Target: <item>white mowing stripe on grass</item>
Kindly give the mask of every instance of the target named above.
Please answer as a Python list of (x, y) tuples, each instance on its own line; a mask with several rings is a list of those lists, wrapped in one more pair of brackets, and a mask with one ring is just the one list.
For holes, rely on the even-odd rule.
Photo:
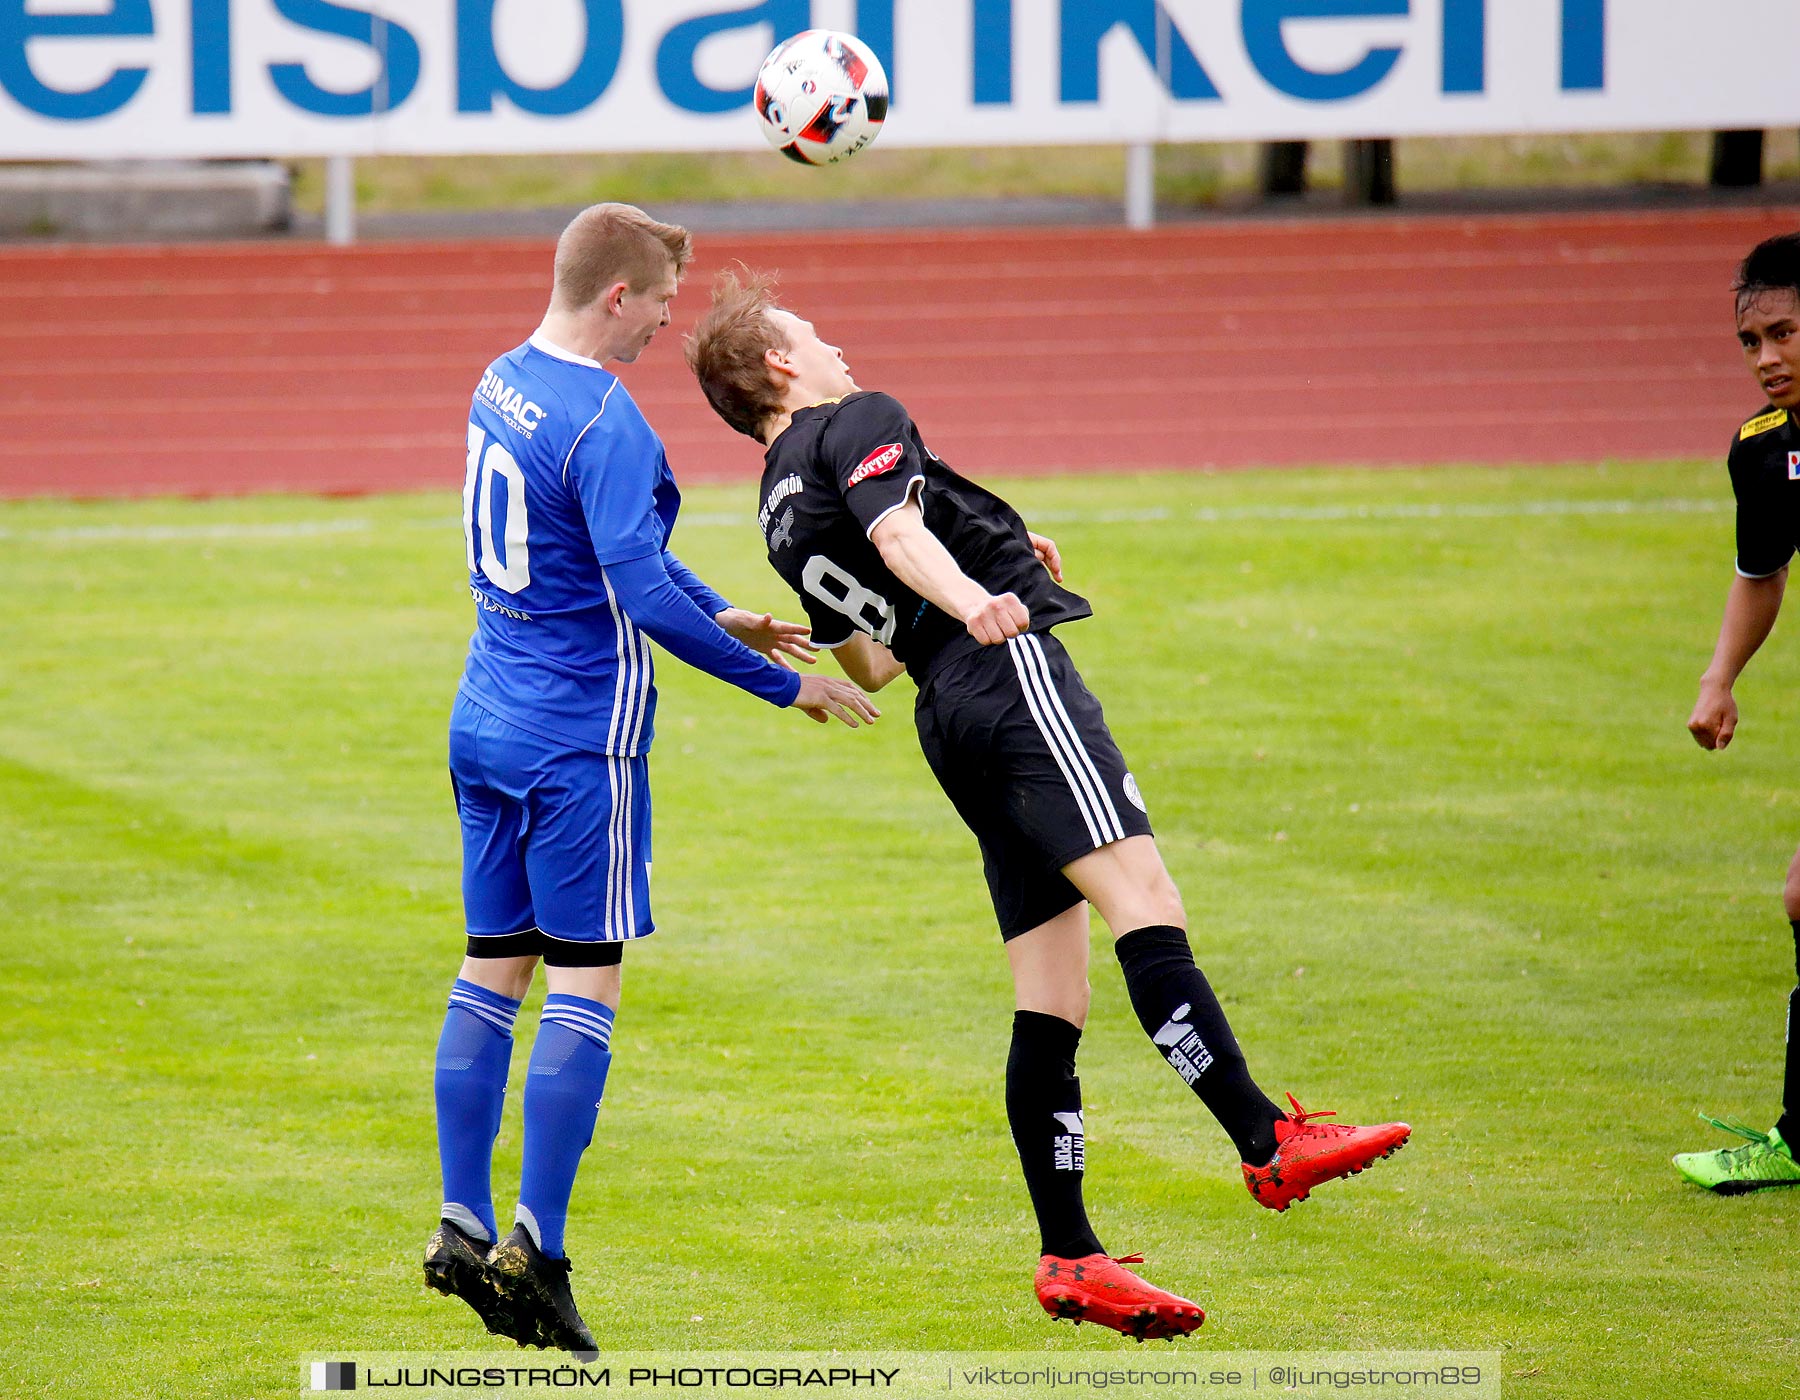
[[(1256, 505), (1176, 510), (1164, 507), (1034, 511), (1029, 519), (1034, 523), (1131, 524), (1174, 521), (1216, 524), (1246, 522), (1342, 522), (1432, 519), (1478, 519), (1654, 515), (1659, 514), (1713, 514), (1732, 510), (1732, 500), (1710, 498), (1564, 500), (1488, 503), (1405, 503), (1360, 505)], [(683, 525), (748, 527), (751, 518), (729, 513), (692, 512), (681, 517)]]
[(1332, 522), (1336, 521), (1611, 516), (1647, 514), (1712, 514), (1732, 508), (1730, 501), (1706, 498), (1667, 498), (1659, 500), (1576, 500), (1487, 503), (1398, 503), (1383, 505), (1283, 505), (1206, 508), (1174, 513), (1163, 507), (1092, 512), (1040, 512), (1036, 519), (1064, 519), (1077, 523), (1132, 523), (1176, 519), (1205, 523), (1305, 521)]
[[(1433, 502), (1343, 505), (1254, 505), (1176, 510), (1165, 507), (1036, 511), (1030, 519), (1035, 523), (1101, 525), (1170, 522), (1213, 524), (1268, 522), (1337, 522), (1628, 516), (1674, 514), (1714, 515), (1733, 510), (1733, 501), (1723, 498), (1651, 498), (1472, 503)], [(102, 525), (0, 530), (0, 540), (68, 544), (148, 543), (205, 541), (238, 542), (374, 534), (376, 523), (362, 517), (331, 521), (246, 522), (199, 525)], [(748, 529), (754, 525), (751, 515), (728, 512), (689, 511), (680, 520), (688, 527)], [(461, 522), (453, 516), (386, 523), (381, 531), (454, 531)]]
[(241, 522), (200, 525), (97, 525), (14, 530), (0, 527), (0, 540), (82, 544), (181, 542), (202, 541), (249, 542), (365, 533), (374, 529), (371, 520), (352, 518), (333, 521)]

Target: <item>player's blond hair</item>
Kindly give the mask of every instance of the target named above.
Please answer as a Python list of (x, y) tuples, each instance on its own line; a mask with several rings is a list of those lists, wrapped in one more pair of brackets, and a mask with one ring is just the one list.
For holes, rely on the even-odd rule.
[(658, 222), (636, 206), (620, 203), (601, 203), (586, 208), (571, 221), (557, 240), (551, 305), (561, 311), (581, 311), (594, 303), (611, 286), (623, 280), (633, 292), (646, 292), (672, 268), (679, 278), (692, 254), (692, 235), (683, 227)]
[(788, 348), (788, 338), (768, 313), (776, 309), (775, 280), (772, 274), (750, 272), (747, 268), (739, 272), (728, 269), (719, 273), (714, 281), (711, 305), (684, 344), (685, 357), (710, 405), (731, 428), (759, 440), (763, 425), (783, 410), (783, 394), (764, 357), (768, 350)]

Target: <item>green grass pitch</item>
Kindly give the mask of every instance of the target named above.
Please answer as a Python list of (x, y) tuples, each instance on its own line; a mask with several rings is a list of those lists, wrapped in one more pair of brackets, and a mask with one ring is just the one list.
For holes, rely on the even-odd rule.
[[(1647, 467), (1068, 478), (1002, 486), (1058, 543), (1098, 616), (1064, 631), (1143, 786), (1208, 970), (1265, 1087), (1361, 1121), (1404, 1115), (1416, 1129), (1406, 1152), (1278, 1217), (1249, 1202), (1224, 1135), (1144, 1042), (1101, 930), (1084, 1058), (1091, 1210), (1104, 1240), (1212, 1314), (1186, 1349), (1501, 1349), (1508, 1396), (1593, 1397), (1793, 1393), (1800, 1370), (1799, 1190), (1724, 1201), (1682, 1185), (1667, 1156), (1724, 1142), (1694, 1110), (1774, 1121), (1791, 950), (1778, 887), (1800, 828), (1800, 651), (1783, 627), (1738, 688), (1745, 724), (1728, 754), (1702, 755), (1682, 729), (1732, 570), (1728, 485), (1715, 463)], [(7, 611), (0, 651), (0, 1208), (0, 1393), (87, 1396), (293, 1395), (302, 1352), (476, 1349), (488, 1341), (464, 1308), (422, 1290), (417, 1260), (438, 1200), (430, 1095), (431, 1055), (460, 946), (456, 836), (443, 760), (445, 721), (470, 624), (455, 496), (0, 506)], [(1145, 1350), (1102, 1330), (1051, 1325), (1029, 1295), (1036, 1242), (1000, 1103), (1009, 991), (973, 847), (918, 758), (902, 680), (874, 732), (816, 729), (664, 660), (655, 755), (657, 937), (629, 954), (614, 1073), (570, 1221), (578, 1297), (607, 1347)], [(796, 612), (758, 555), (748, 489), (690, 491), (676, 549), (735, 600)], [(541, 985), (526, 1010), (496, 1171), (501, 1213), (510, 1212), (519, 1148), (517, 1088)]]

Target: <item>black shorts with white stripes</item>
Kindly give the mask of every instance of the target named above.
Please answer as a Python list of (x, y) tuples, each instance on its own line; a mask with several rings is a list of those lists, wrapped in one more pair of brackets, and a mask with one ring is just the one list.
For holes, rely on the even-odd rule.
[(1071, 861), (1115, 840), (1152, 833), (1140, 793), (1106, 724), (1100, 707), (1057, 638), (1036, 632), (999, 646), (981, 646), (963, 638), (932, 659), (914, 711), (922, 750), (942, 788), (978, 840), (1002, 937), (1009, 940), (1066, 911), (1083, 897), (1060, 871)]

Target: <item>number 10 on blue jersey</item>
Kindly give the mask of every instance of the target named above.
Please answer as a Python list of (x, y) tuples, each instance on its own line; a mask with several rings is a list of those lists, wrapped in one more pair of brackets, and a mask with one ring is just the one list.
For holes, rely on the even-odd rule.
[[(500, 442), (487, 442), (485, 430), (470, 422), (467, 427), (467, 464), (463, 495), (463, 517), (468, 567), (472, 574), (478, 567), (487, 579), (508, 593), (518, 594), (530, 584), (528, 528), (524, 473), (514, 457)], [(507, 496), (504, 517), (503, 551), (497, 550), (493, 527), (494, 476), (505, 479)]]

